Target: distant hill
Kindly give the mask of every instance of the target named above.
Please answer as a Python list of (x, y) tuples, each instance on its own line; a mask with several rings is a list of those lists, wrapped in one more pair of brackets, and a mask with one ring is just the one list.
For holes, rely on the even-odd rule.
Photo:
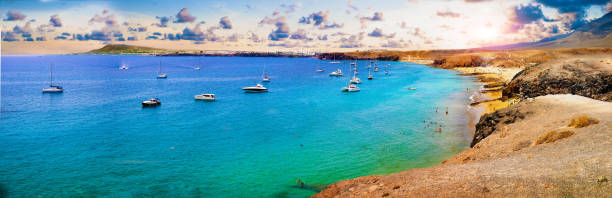
[(167, 50), (155, 48), (136, 46), (127, 45), (121, 44), (109, 44), (99, 49), (93, 50), (86, 53), (93, 54), (147, 54), (160, 53), (167, 52)]
[(592, 21), (582, 27), (571, 33), (546, 38), (536, 42), (529, 42), (505, 45), (485, 47), (481, 49), (543, 49), (566, 48), (602, 47), (612, 47), (612, 12), (610, 12), (598, 19)]

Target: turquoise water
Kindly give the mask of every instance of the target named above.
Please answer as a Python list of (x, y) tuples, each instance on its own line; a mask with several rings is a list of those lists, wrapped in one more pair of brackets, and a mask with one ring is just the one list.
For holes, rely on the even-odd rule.
[[(0, 129), (0, 193), (12, 197), (303, 197), (316, 193), (322, 186), (339, 180), (374, 174), (387, 174), (412, 168), (434, 165), (468, 147), (469, 139), (465, 109), (469, 99), (465, 89), (477, 86), (469, 78), (457, 75), (452, 71), (433, 68), (417, 64), (396, 62), (379, 62), (380, 66), (390, 64), (390, 75), (384, 75), (384, 66), (373, 81), (367, 81), (366, 61), (358, 62), (363, 82), (361, 92), (344, 93), (339, 90), (348, 83), (348, 77), (331, 77), (326, 74), (339, 67), (348, 73), (348, 63), (338, 64), (306, 58), (201, 57), (202, 70), (192, 69), (199, 62), (197, 57), (114, 56), (104, 55), (47, 55), (43, 56), (2, 56), (2, 69)], [(273, 82), (264, 84), (271, 90), (267, 93), (244, 94), (241, 87), (254, 85), (260, 81), (264, 63)], [(48, 85), (49, 63), (54, 63), (54, 81), (66, 89), (63, 94), (42, 94), (40, 89)], [(139, 102), (156, 96), (163, 102), (159, 108), (142, 109)], [(215, 102), (194, 101), (193, 95), (213, 91), (219, 99)], [(155, 79), (159, 60), (168, 79)], [(434, 133), (433, 124), (443, 129), (442, 134)], [(298, 178), (306, 183), (304, 189), (296, 185)], [(325, 69), (324, 73), (315, 73), (317, 65)], [(128, 70), (117, 69), (123, 64), (129, 66)], [(443, 113), (449, 106), (449, 116)]]

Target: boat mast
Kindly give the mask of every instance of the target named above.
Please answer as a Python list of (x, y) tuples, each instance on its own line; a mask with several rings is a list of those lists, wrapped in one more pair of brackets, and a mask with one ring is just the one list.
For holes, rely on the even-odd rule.
[(159, 63), (159, 74), (161, 74), (161, 60)]
[(52, 68), (53, 64), (51, 62), (50, 67), (50, 86), (53, 86), (52, 81), (53, 80), (52, 75)]

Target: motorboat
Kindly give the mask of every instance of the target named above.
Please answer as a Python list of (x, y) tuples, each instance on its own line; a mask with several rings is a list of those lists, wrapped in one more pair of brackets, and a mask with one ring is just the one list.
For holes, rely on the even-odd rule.
[(119, 68), (122, 70), (126, 70), (129, 68), (127, 66), (123, 65)]
[(161, 101), (157, 98), (151, 98), (153, 99), (146, 100), (142, 102), (142, 107), (156, 107), (161, 105)]
[(352, 84), (360, 84), (361, 83), (360, 78), (356, 77), (353, 77), (350, 82)]
[(196, 100), (211, 101), (215, 101), (216, 99), (215, 94), (202, 94), (198, 95), (195, 95), (194, 98)]
[(338, 69), (335, 71), (330, 73), (329, 75), (332, 76), (342, 76), (343, 74), (341, 70), (342, 69)]
[(319, 69), (316, 70), (316, 72), (324, 72), (324, 70), (319, 68)]
[(379, 71), (379, 67), (375, 67), (374, 70), (374, 72), (378, 72)]
[(55, 85), (53, 85), (53, 79), (52, 72), (53, 64), (50, 64), (50, 83), (48, 88), (43, 88), (42, 91), (44, 93), (63, 93), (63, 87)]
[(247, 87), (242, 88), (245, 92), (249, 93), (253, 93), (266, 92), (269, 90), (262, 85), (260, 84), (255, 85), (257, 86)]
[(368, 80), (373, 80), (374, 79), (373, 75), (369, 75), (368, 78)]
[(356, 92), (361, 91), (359, 90), (361, 89), (354, 84), (350, 84), (347, 86), (342, 88), (341, 90), (344, 92)]
[(197, 65), (194, 69), (198, 70), (202, 69), (198, 66)]

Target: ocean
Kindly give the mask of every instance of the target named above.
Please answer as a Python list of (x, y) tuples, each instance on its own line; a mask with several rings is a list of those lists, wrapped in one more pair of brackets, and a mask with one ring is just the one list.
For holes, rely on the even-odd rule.
[[(337, 64), (311, 58), (235, 57), (168, 57), (125, 55), (26, 55), (20, 56), (2, 56), (0, 112), (0, 195), (11, 197), (309, 197), (326, 185), (340, 180), (375, 174), (388, 174), (414, 168), (435, 165), (469, 147), (471, 136), (466, 112), (470, 94), (466, 89), (474, 90), (479, 86), (468, 77), (456, 75), (455, 71), (439, 69), (412, 63), (378, 61), (379, 69), (374, 80), (367, 80), (367, 61), (357, 61), (361, 92), (340, 92), (352, 76), (347, 61)], [(253, 86), (261, 81), (264, 64), (271, 82), (261, 83), (270, 90), (266, 93), (243, 93), (242, 87)], [(49, 66), (52, 62), (54, 83), (64, 87), (64, 94), (43, 94), (41, 89), (49, 85)], [(211, 102), (195, 101), (193, 96), (202, 93), (214, 93), (218, 101)], [(155, 108), (142, 108), (141, 102), (150, 98), (160, 98), (162, 105)], [(168, 79), (156, 79), (159, 62)], [(332, 77), (327, 74), (339, 68), (344, 71), (344, 77)], [(383, 74), (388, 63), (390, 75)], [(129, 66), (127, 70), (118, 69), (122, 65)], [(297, 180), (304, 182), (304, 187), (298, 186)], [(325, 72), (314, 72), (320, 66)], [(194, 69), (200, 63), (201, 70)]]

